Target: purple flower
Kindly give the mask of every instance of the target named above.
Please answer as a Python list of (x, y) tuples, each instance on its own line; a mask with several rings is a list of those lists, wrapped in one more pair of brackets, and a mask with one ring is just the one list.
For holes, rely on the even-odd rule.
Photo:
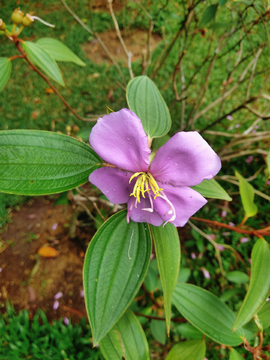
[(230, 121), (234, 120), (232, 119), (234, 118), (230, 115), (229, 114), (226, 118)]
[(69, 324), (69, 319), (66, 317), (64, 317), (63, 320), (64, 324), (67, 325)]
[(193, 251), (191, 254), (191, 258), (194, 259), (196, 259), (196, 255)]
[(53, 309), (53, 310), (57, 310), (59, 306), (59, 302), (56, 300), (55, 302), (54, 300)]
[(63, 295), (63, 293), (62, 292), (58, 292), (54, 297), (55, 301), (56, 300), (60, 299)]
[(54, 223), (51, 228), (52, 230), (56, 230), (57, 226), (58, 228), (58, 223)]
[(222, 210), (221, 217), (226, 217), (227, 213), (227, 211), (226, 210)]
[(232, 227), (236, 226), (235, 225), (234, 223), (230, 222), (227, 224)]
[(220, 251), (224, 251), (225, 249), (222, 245), (218, 244), (217, 247)]
[(249, 241), (250, 240), (246, 237), (244, 237), (240, 239), (241, 244), (242, 243), (245, 243)]
[(105, 162), (103, 167), (94, 171), (89, 177), (89, 181), (99, 188), (112, 203), (120, 204), (127, 203), (127, 221), (132, 220), (136, 222), (147, 222), (159, 227), (165, 220), (165, 226), (169, 221), (176, 226), (184, 226), (190, 217), (200, 209), (207, 202), (205, 198), (197, 192), (189, 187), (200, 184), (204, 179), (210, 180), (220, 170), (221, 164), (219, 157), (201, 136), (196, 132), (180, 132), (176, 134), (156, 152), (154, 159), (150, 164), (149, 156), (151, 152), (148, 146), (148, 138), (144, 131), (140, 119), (131, 110), (124, 109), (111, 113), (98, 120), (97, 124), (93, 127), (89, 140), (93, 149)]
[(211, 277), (209, 272), (207, 272), (209, 271), (204, 268), (201, 268), (202, 273), (203, 271), (204, 276), (206, 279), (210, 279), (210, 277)]
[(80, 297), (83, 298), (84, 298), (85, 294), (84, 295), (84, 290), (80, 290)]
[(253, 160), (253, 156), (249, 156), (246, 160), (247, 163), (251, 163)]

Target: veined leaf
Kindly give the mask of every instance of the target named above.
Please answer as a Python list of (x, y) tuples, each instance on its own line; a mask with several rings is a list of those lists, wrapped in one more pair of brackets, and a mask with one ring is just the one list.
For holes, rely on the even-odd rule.
[(85, 66), (86, 64), (76, 55), (65, 45), (60, 41), (56, 39), (50, 38), (42, 38), (37, 41), (37, 45), (39, 46), (49, 54), (55, 61), (72, 62), (80, 66)]
[(91, 242), (86, 253), (83, 274), (86, 307), (93, 333), (94, 344), (96, 345), (111, 329), (123, 314), (132, 301), (143, 281), (150, 261), (151, 249), (151, 239), (148, 225), (144, 223), (127, 222), (126, 218), (127, 212), (121, 211), (110, 218), (100, 227)]
[(166, 317), (167, 330), (168, 336), (170, 331), (171, 307), (171, 302), (174, 289), (177, 282), (179, 272), (180, 260), (180, 242), (177, 230), (175, 226), (171, 224), (167, 224), (164, 228), (160, 226), (161, 227), (156, 227), (151, 225), (151, 231), (153, 239), (155, 246), (156, 254), (161, 281), (163, 289), (165, 313)]
[(208, 198), (212, 198), (224, 200), (231, 201), (232, 199), (228, 194), (220, 185), (215, 179), (210, 179), (212, 180), (204, 180), (198, 185), (190, 187), (195, 190), (201, 194), (203, 196)]
[(234, 332), (232, 330), (235, 319), (235, 316), (231, 310), (218, 298), (213, 294), (197, 286), (183, 283), (177, 283), (173, 296), (173, 303), (186, 319), (202, 332), (215, 341), (222, 344), (230, 346), (237, 346), (243, 342), (242, 335), (243, 337), (242, 330)]
[(245, 283), (249, 282), (249, 277), (246, 273), (239, 271), (238, 271), (227, 272), (226, 277), (227, 279), (232, 282), (242, 284), (240, 283)]
[(189, 341), (181, 342), (173, 346), (168, 355), (165, 360), (203, 360), (205, 356), (206, 347), (205, 345), (205, 341), (203, 340), (191, 340)]
[(128, 83), (126, 96), (129, 108), (140, 118), (144, 129), (147, 135), (151, 138), (161, 137), (169, 132), (171, 125), (171, 119), (170, 115), (169, 110), (163, 98), (155, 84), (151, 79), (146, 76), (140, 76), (133, 79)]
[(249, 183), (236, 171), (235, 170), (235, 174), (239, 181), (239, 186), (240, 194), (243, 206), (247, 217), (251, 217), (256, 215), (258, 210), (257, 206), (254, 202), (254, 190), (253, 186)]
[(204, 12), (201, 20), (199, 24), (199, 28), (204, 28), (207, 24), (215, 19), (215, 17), (217, 10), (217, 5), (215, 4), (213, 4), (206, 8)]
[(102, 353), (106, 360), (122, 360), (123, 358), (127, 360), (149, 360), (149, 350), (147, 340), (144, 332), (136, 316), (128, 309), (125, 313), (105, 337), (101, 340), (100, 344), (100, 348)]
[(12, 68), (11, 61), (7, 58), (0, 58), (0, 91), (2, 91), (9, 79), (11, 72)]
[(60, 84), (60, 85), (65, 86), (60, 70), (57, 64), (51, 56), (42, 48), (38, 45), (33, 43), (33, 42), (26, 41), (22, 43), (22, 46), (30, 60), (34, 65), (38, 66), (41, 70), (55, 81)]
[(236, 331), (240, 327), (247, 323), (257, 312), (263, 304), (267, 297), (269, 289), (270, 283), (270, 252), (268, 243), (263, 239), (259, 239), (255, 244), (252, 251), (251, 258), (251, 274), (249, 288), (238, 314), (235, 322), (233, 327)]
[(57, 193), (72, 189), (88, 181), (90, 173), (101, 166), (102, 161), (94, 151), (87, 145), (71, 137), (64, 135), (45, 131), (27, 130), (9, 130), (5, 131), (0, 131), (0, 191), (7, 193), (22, 195), (43, 195)]
[(230, 350), (230, 355), (229, 360), (243, 360), (243, 358), (238, 351), (232, 348)]

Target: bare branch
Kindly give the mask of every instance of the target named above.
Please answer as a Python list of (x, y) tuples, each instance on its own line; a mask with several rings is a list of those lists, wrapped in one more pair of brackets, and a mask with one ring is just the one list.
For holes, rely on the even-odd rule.
[(112, 3), (113, 0), (107, 0), (109, 7), (110, 13), (114, 23), (116, 32), (123, 49), (126, 54), (128, 61), (128, 67), (130, 75), (130, 78), (133, 79), (134, 77), (133, 71), (132, 70), (131, 59), (133, 55), (130, 51), (127, 50), (126, 46), (121, 34), (118, 23), (113, 10)]
[(93, 31), (83, 23), (81, 19), (74, 13), (66, 3), (65, 0), (61, 0), (63, 4), (68, 11), (75, 19), (85, 30), (96, 38), (102, 48), (114, 65), (122, 78), (125, 84), (126, 84), (126, 81), (124, 76), (118, 64), (115, 60), (106, 46), (102, 40), (97, 33)]

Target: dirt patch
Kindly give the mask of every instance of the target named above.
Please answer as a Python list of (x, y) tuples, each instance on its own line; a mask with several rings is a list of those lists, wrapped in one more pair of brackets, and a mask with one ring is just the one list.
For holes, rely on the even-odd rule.
[[(131, 29), (126, 32), (122, 31), (121, 33), (128, 51), (133, 52), (132, 61), (142, 59), (142, 53), (147, 51), (147, 44), (148, 32), (144, 30), (140, 29)], [(104, 33), (100, 33), (99, 35), (101, 39), (109, 50), (113, 57), (118, 61), (124, 61), (125, 65), (127, 65), (127, 57), (123, 49), (115, 31), (111, 30)], [(82, 45), (82, 47), (85, 52), (87, 57), (94, 62), (99, 63), (105, 61), (111, 62), (108, 57), (104, 51), (101, 47), (96, 39), (92, 40), (92, 41)], [(162, 37), (156, 34), (152, 34), (150, 40), (150, 48), (151, 52), (155, 49), (158, 44), (162, 39)]]
[[(82, 232), (81, 228), (76, 228), (76, 238), (81, 241), (69, 240), (69, 228), (73, 210), (71, 205), (62, 205), (54, 206), (55, 198), (41, 197), (34, 199), (22, 206), (18, 212), (12, 211), (12, 222), (4, 227), (0, 236), (2, 247), (0, 247), (0, 304), (4, 313), (4, 306), (7, 300), (11, 301), (17, 310), (27, 308), (33, 315), (39, 307), (45, 312), (49, 320), (55, 319), (66, 316), (77, 322), (82, 315), (86, 316), (83, 294), (82, 272), (85, 250), (95, 231), (94, 227), (84, 227)], [(38, 255), (38, 249), (45, 245), (55, 248), (59, 254), (53, 258), (46, 258)], [(54, 296), (61, 291), (63, 295), (59, 300), (59, 308), (54, 311), (53, 306), (55, 301)]]

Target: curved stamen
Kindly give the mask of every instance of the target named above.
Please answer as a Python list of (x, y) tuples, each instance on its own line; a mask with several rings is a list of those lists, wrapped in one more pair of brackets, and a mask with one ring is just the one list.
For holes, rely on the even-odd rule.
[(164, 214), (164, 216), (169, 215), (170, 215), (172, 214), (171, 218), (165, 222), (165, 225), (164, 223), (163, 227), (168, 223), (174, 221), (176, 217), (176, 212), (174, 207), (172, 203), (171, 202), (164, 193), (162, 190), (159, 196), (163, 199), (165, 200), (169, 207), (169, 211), (168, 212)]

